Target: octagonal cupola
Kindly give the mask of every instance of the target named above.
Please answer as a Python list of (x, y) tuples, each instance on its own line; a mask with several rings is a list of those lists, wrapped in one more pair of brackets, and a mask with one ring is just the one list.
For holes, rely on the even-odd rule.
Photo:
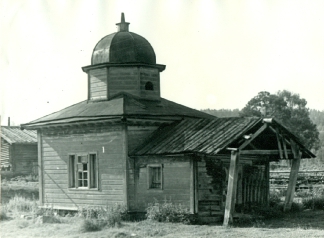
[(129, 93), (144, 98), (156, 100), (160, 100), (160, 73), (165, 69), (165, 65), (156, 64), (156, 56), (153, 48), (149, 42), (143, 37), (139, 35), (129, 31), (129, 23), (125, 21), (125, 17), (122, 12), (121, 18), (121, 22), (116, 24), (118, 28), (117, 32), (108, 35), (102, 38), (96, 45), (93, 51), (91, 59), (91, 65), (82, 68), (88, 75), (88, 100), (108, 100), (115, 95), (122, 92)]

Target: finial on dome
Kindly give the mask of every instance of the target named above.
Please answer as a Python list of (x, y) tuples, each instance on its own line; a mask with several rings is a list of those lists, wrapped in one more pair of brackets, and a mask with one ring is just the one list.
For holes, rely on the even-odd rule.
[(126, 22), (125, 21), (125, 17), (123, 12), (121, 15), (121, 22), (116, 24), (118, 27), (118, 31), (121, 32), (128, 32), (129, 30), (128, 28), (130, 23)]

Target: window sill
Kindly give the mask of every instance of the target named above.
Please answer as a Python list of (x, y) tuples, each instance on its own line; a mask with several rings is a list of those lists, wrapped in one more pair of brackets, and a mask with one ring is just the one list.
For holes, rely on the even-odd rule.
[(161, 188), (149, 188), (146, 190), (150, 191), (155, 192), (163, 192), (163, 189)]
[(91, 189), (87, 188), (68, 188), (69, 191), (99, 191), (99, 188), (89, 188)]

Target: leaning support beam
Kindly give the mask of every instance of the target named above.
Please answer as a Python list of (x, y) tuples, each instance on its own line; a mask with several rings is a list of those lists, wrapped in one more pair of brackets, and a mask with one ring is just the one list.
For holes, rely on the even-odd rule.
[(292, 163), (289, 179), (288, 187), (284, 205), (284, 211), (289, 211), (291, 208), (294, 196), (295, 188), (298, 174), (300, 163), (301, 158), (302, 154), (299, 150), (295, 143), (292, 143), (293, 151), (295, 151), (294, 154), (295, 155), (293, 160)]
[(238, 150), (235, 150), (231, 151), (231, 157), (228, 181), (227, 194), (226, 198), (225, 211), (223, 225), (227, 226), (233, 222), (233, 216), (235, 205), (235, 201), (237, 185), (238, 170), (239, 158), (239, 152)]

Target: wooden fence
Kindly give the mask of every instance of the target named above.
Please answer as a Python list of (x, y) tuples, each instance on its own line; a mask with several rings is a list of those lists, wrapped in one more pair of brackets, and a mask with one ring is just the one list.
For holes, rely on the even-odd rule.
[[(324, 186), (324, 170), (314, 170), (312, 171), (299, 171), (296, 186), (296, 190), (307, 189)], [(286, 189), (288, 185), (290, 171), (270, 171), (270, 189)]]

